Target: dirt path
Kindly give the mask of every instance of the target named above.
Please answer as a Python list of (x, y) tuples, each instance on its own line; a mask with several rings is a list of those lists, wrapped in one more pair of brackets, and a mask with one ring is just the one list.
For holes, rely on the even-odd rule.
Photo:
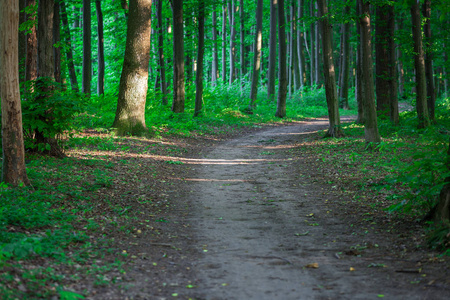
[(193, 267), (198, 276), (195, 299), (374, 299), (382, 297), (389, 299), (446, 299), (450, 291), (427, 282), (425, 270), (419, 274), (417, 262), (412, 259), (401, 260), (387, 255), (389, 247), (375, 225), (371, 228), (354, 228), (345, 222), (333, 208), (333, 203), (339, 203), (340, 199), (327, 187), (311, 183), (304, 174), (315, 170), (306, 171), (307, 162), (291, 155), (290, 150), (298, 139), (327, 126), (327, 120), (318, 120), (298, 125), (278, 127), (234, 139), (218, 146), (203, 159), (193, 159), (186, 163), (194, 165), (196, 176), (186, 179), (191, 190), (192, 213), (189, 222), (196, 236), (197, 247), (202, 254)]

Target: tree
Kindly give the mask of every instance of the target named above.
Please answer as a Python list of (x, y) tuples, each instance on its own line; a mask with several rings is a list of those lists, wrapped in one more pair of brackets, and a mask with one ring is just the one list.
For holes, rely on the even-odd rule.
[(212, 28), (213, 34), (212, 32), (213, 46), (213, 51), (212, 68), (212, 72), (211, 81), (213, 86), (215, 86), (219, 75), (218, 72), (218, 55), (217, 34), (217, 14), (215, 5), (213, 6), (212, 19)]
[(427, 104), (427, 98), (426, 79), (425, 68), (424, 53), (423, 49), (421, 24), (422, 22), (421, 14), (419, 4), (419, 0), (413, 0), (410, 8), (412, 20), (412, 30), (414, 49), (415, 72), (416, 78), (416, 109), (418, 117), (418, 128), (423, 128), (428, 127), (430, 123)]
[(66, 9), (66, 5), (64, 1), (60, 1), (61, 18), (63, 26), (63, 30), (66, 42), (66, 55), (68, 67), (69, 74), (69, 78), (71, 85), (72, 89), (78, 92), (79, 90), (77, 77), (74, 64), (73, 52), (72, 45), (72, 41), (70, 31)]
[(431, 28), (431, 24), (430, 20), (431, 16), (431, 0), (425, 0), (422, 6), (423, 16), (425, 20), (424, 26), (425, 50), (425, 71), (427, 91), (427, 105), (429, 116), (430, 122), (435, 122), (435, 111), (436, 93), (434, 84), (433, 69), (432, 37)]
[[(244, 25), (245, 19), (244, 4), (244, 0), (239, 0), (239, 8), (240, 28), (240, 79), (242, 80), (246, 72), (245, 53), (245, 38)], [(242, 90), (242, 83), (241, 85), (240, 84)]]
[[(305, 77), (306, 73), (305, 68), (306, 64), (305, 63), (305, 57), (303, 49), (304, 47), (304, 40), (303, 42), (304, 37), (303, 26), (297, 30), (297, 47), (299, 62), (298, 60), (299, 68), (299, 73), (300, 87), (303, 87), (305, 83)], [(298, 21), (299, 19), (299, 25), (302, 21), (303, 17), (303, 0), (298, 0), (297, 15)]]
[[(362, 77), (362, 47), (360, 39), (357, 44), (356, 58), (356, 62), (355, 91), (355, 96), (357, 103), (357, 108), (358, 114), (355, 123), (360, 124), (364, 124), (364, 106), (363, 102), (364, 96), (364, 91), (362, 83), (363, 82)], [(357, 35), (361, 37), (361, 24), (358, 19), (357, 24)], [(356, 11), (357, 15), (361, 15), (361, 8), (358, 1), (356, 3)]]
[(259, 76), (261, 64), (261, 59), (262, 37), (262, 28), (263, 6), (263, 0), (257, 0), (256, 23), (256, 29), (254, 45), (255, 45), (255, 51), (253, 59), (252, 85), (251, 86), (250, 101), (249, 108), (250, 110), (254, 108), (256, 100)]
[(359, 20), (361, 28), (361, 32), (360, 41), (361, 45), (362, 87), (364, 90), (363, 104), (364, 102), (365, 139), (366, 143), (379, 143), (381, 139), (378, 130), (376, 109), (375, 108), (373, 72), (373, 67), (371, 33), (370, 4), (365, 0), (357, 0), (360, 7), (360, 15)]
[(162, 104), (167, 105), (168, 104), (167, 93), (167, 86), (165, 72), (165, 68), (164, 45), (164, 34), (163, 25), (162, 12), (163, 0), (157, 0), (156, 5), (157, 3), (157, 15), (158, 31), (157, 29), (158, 35), (158, 57), (159, 63), (160, 89), (163, 95)]
[(324, 68), (325, 83), (325, 87), (329, 120), (329, 128), (326, 136), (334, 137), (338, 137), (343, 134), (340, 127), (339, 104), (336, 85), (335, 70), (333, 59), (333, 51), (331, 43), (332, 29), (330, 22), (329, 24), (328, 8), (325, 0), (317, 0), (318, 6), (322, 36), (322, 48)]
[(277, 43), (277, 24), (278, 4), (277, 0), (270, 0), (270, 26), (269, 49), (269, 60), (268, 75), (268, 79), (267, 92), (269, 100), (273, 100), (275, 92), (276, 59)]
[(235, 26), (236, 20), (236, 9), (235, 0), (229, 0), (228, 3), (229, 20), (230, 24), (230, 69), (229, 84), (231, 85), (234, 81), (237, 78), (235, 77), (236, 71), (236, 40), (235, 42), (236, 36), (236, 30)]
[(286, 107), (287, 83), (286, 55), (287, 51), (286, 43), (285, 24), (284, 4), (284, 0), (278, 0), (278, 24), (279, 46), (279, 84), (277, 104), (277, 109), (275, 115), (276, 117), (283, 118), (286, 116)]
[(0, 0), (0, 65), (1, 69), (0, 74), (0, 89), (2, 124), (2, 143), (3, 155), (1, 181), (16, 186), (22, 183), (26, 185), (30, 184), (26, 173), (24, 143), (22, 125), (22, 116), (19, 83), (18, 50), (19, 7), (18, 1)]
[(91, 47), (91, 0), (83, 0), (83, 56), (82, 79), (82, 92), (87, 95), (90, 95), (90, 88), (92, 76), (91, 74), (92, 70)]
[[(346, 20), (342, 26), (341, 53), (342, 53), (341, 57), (339, 83), (339, 97), (341, 104), (344, 109), (349, 109), (348, 97), (349, 87), (349, 77), (350, 61), (349, 57), (350, 47), (350, 23)], [(345, 16), (350, 15), (350, 6), (346, 4), (344, 10)]]
[(203, 93), (203, 70), (204, 48), (205, 44), (204, 39), (204, 31), (205, 9), (205, 5), (204, 0), (199, 0), (198, 7), (198, 43), (197, 62), (196, 85), (195, 108), (194, 117), (199, 115), (202, 109)]
[(222, 33), (222, 82), (226, 84), (226, 72), (227, 68), (226, 57), (226, 27), (227, 13), (227, 9), (225, 4), (225, 0), (223, 0), (224, 2), (222, 6), (222, 30), (221, 35)]
[(103, 22), (103, 15), (101, 5), (101, 0), (95, 0), (96, 10), (97, 19), (98, 45), (98, 73), (97, 90), (97, 94), (100, 95), (104, 94), (105, 72), (105, 64), (104, 45)]
[(184, 51), (183, 8), (183, 0), (172, 0), (173, 20), (173, 33), (174, 37), (173, 48), (174, 61), (173, 70), (173, 96), (172, 111), (176, 113), (180, 113), (184, 112), (185, 100), (185, 93), (184, 70)]
[[(450, 175), (445, 179), (445, 183), (440, 193), (438, 202), (432, 209), (426, 218), (430, 218), (437, 222), (450, 222)], [(449, 148), (447, 153), (446, 164), (448, 170), (450, 170), (450, 142), (449, 144)]]
[(54, 8), (53, 16), (54, 20), (53, 21), (54, 26), (53, 27), (53, 54), (54, 64), (53, 62), (54, 68), (54, 77), (56, 82), (60, 83), (62, 82), (61, 75), (61, 53), (59, 44), (60, 40), (60, 3), (59, 5), (60, 0), (55, 0), (53, 10)]
[(122, 72), (120, 80), (117, 108), (113, 127), (117, 129), (119, 135), (133, 134), (131, 135), (141, 135), (147, 131), (145, 120), (145, 107), (148, 84), (148, 70), (150, 54), (151, 18), (151, 0), (130, 0), (129, 15), (127, 26), (127, 33), (125, 53)]
[[(27, 39), (26, 46), (26, 53), (25, 74), (25, 81), (31, 81), (37, 79), (37, 32), (36, 27), (37, 26), (33, 25), (27, 34), (26, 41)], [(36, 4), (36, 0), (27, 0), (26, 7), (32, 7)], [(27, 14), (27, 20), (33, 22), (35, 21), (36, 17), (32, 14)]]

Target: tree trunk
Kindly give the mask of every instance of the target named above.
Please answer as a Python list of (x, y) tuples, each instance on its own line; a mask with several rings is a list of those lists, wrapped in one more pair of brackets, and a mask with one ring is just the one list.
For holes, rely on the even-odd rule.
[(97, 94), (100, 95), (104, 95), (105, 72), (105, 64), (104, 47), (103, 24), (103, 16), (101, 6), (101, 0), (96, 0), (95, 2), (96, 8), (98, 28), (98, 71)]
[[(399, 45), (398, 45), (394, 48), (396, 48), (395, 55), (395, 59), (397, 63), (397, 71), (398, 79), (396, 78), (398, 81), (398, 94), (400, 98), (404, 98), (404, 85), (405, 81), (404, 76), (404, 71), (403, 64), (401, 58), (402, 55), (401, 50)], [(403, 29), (403, 22), (400, 18), (395, 24), (395, 31), (398, 32)]]
[(298, 0), (297, 16), (298, 20), (299, 27), (297, 31), (297, 47), (299, 62), (298, 60), (299, 70), (299, 75), (300, 85), (301, 89), (304, 86), (305, 82), (305, 78), (306, 74), (305, 69), (305, 62), (304, 49), (303, 51), (304, 45), (304, 32), (303, 27), (300, 27), (300, 24), (304, 24), (302, 23), (303, 15), (303, 0)]
[(72, 89), (73, 90), (78, 92), (79, 91), (77, 78), (74, 64), (72, 44), (71, 43), (71, 36), (70, 31), (67, 14), (65, 2), (64, 1), (60, 1), (61, 18), (62, 20), (64, 35), (66, 39), (66, 55), (69, 74), (69, 77)]
[(249, 109), (252, 110), (255, 106), (257, 95), (258, 84), (260, 71), (261, 61), (262, 36), (262, 27), (263, 5), (263, 0), (257, 0), (256, 19), (256, 30), (254, 43), (255, 47), (255, 50), (253, 58), (253, 63), (252, 82), (250, 96), (250, 102)]
[[(25, 73), (26, 51), (26, 31), (19, 31), (18, 35), (18, 44), (19, 42), (18, 49), (19, 53), (18, 51), (19, 77), (20, 83), (23, 83), (25, 80)], [(20, 0), (19, 3), (19, 26), (23, 23), (27, 21), (27, 17), (25, 12), (26, 4), (26, 0)]]
[(18, 1), (0, 0), (0, 40), (0, 66), (2, 66), (2, 72), (0, 72), (0, 89), (2, 124), (2, 148), (3, 152), (2, 165), (2, 172), (0, 182), (4, 182), (16, 186), (22, 183), (25, 185), (30, 185), (26, 172), (24, 146), (22, 124), (22, 116), (19, 83), (18, 50), (19, 6)]
[(230, 28), (230, 69), (229, 84), (231, 85), (234, 81), (237, 78), (235, 77), (236, 71), (236, 45), (235, 41), (236, 37), (236, 30), (235, 26), (236, 16), (236, 9), (235, 0), (229, 0), (228, 5), (229, 16)]
[(172, 111), (176, 113), (180, 113), (184, 112), (185, 102), (185, 94), (184, 61), (184, 45), (183, 12), (183, 0), (173, 0), (173, 34), (174, 39), (173, 46), (174, 63), (173, 68), (174, 75), (173, 84), (173, 90), (174, 88), (173, 96)]
[(332, 33), (332, 27), (328, 19), (328, 8), (325, 0), (318, 0), (319, 17), (321, 20), (322, 43), (323, 61), (324, 65), (325, 87), (329, 120), (329, 128), (326, 136), (335, 137), (343, 136), (340, 126), (339, 105), (336, 83), (335, 69), (333, 59), (333, 51), (331, 43)]
[(227, 13), (227, 9), (225, 3), (222, 7), (222, 79), (223, 83), (226, 83), (226, 72), (227, 68), (226, 57), (226, 27)]
[(294, 91), (298, 91), (300, 84), (300, 75), (298, 59), (298, 44), (297, 37), (298, 25), (299, 23), (296, 16), (296, 12), (295, 1), (293, 1), (291, 5), (292, 13), (291, 11), (291, 16), (293, 27), (293, 29), (291, 33), (292, 37), (292, 51), (291, 55), (293, 56), (292, 63), (293, 73)]
[(424, 27), (425, 55), (425, 65), (427, 93), (427, 105), (429, 116), (430, 122), (435, 123), (435, 111), (436, 93), (434, 84), (433, 69), (433, 58), (432, 41), (431, 24), (430, 20), (431, 16), (431, 0), (425, 0), (422, 7), (423, 11), (423, 15), (425, 19)]
[(286, 115), (286, 105), (287, 83), (286, 53), (287, 51), (286, 42), (285, 25), (284, 4), (284, 0), (278, 0), (278, 22), (279, 44), (279, 84), (277, 104), (277, 108), (275, 116), (283, 119)]
[[(25, 80), (28, 81), (36, 80), (37, 76), (37, 35), (36, 26), (33, 26), (27, 34), (26, 52), (25, 75)], [(27, 0), (26, 6), (33, 6), (36, 4), (36, 0)], [(36, 18), (34, 15), (29, 14), (26, 19), (29, 21), (34, 22)]]
[(388, 15), (389, 5), (385, 4), (386, 5), (377, 6), (376, 11), (377, 19), (375, 31), (375, 40), (376, 62), (376, 95), (377, 111), (382, 115), (386, 116), (390, 115), (390, 104), (391, 100), (390, 81), (390, 71), (391, 67), (389, 64), (389, 53), (390, 55), (389, 42), (390, 38), (389, 31), (389, 13)]
[(38, 50), (37, 73), (37, 77), (45, 77), (54, 79), (54, 67), (53, 38), (53, 24), (54, 20), (53, 16), (54, 12), (54, 0), (47, 0), (39, 3), (38, 10), (38, 27), (37, 32)]
[(163, 106), (168, 104), (167, 93), (167, 87), (165, 69), (164, 45), (164, 33), (162, 13), (163, 0), (157, 0), (157, 12), (158, 34), (158, 57), (159, 65), (160, 89), (163, 95), (162, 102)]
[[(245, 20), (244, 5), (244, 0), (239, 0), (240, 6), (239, 12), (240, 22), (240, 80), (242, 81), (246, 73), (245, 52), (245, 39), (244, 24)], [(242, 88), (242, 83), (241, 85), (241, 90)]]
[(148, 71), (150, 47), (151, 27), (151, 0), (130, 0), (129, 16), (127, 27), (127, 33), (125, 53), (119, 88), (119, 93), (116, 114), (113, 126), (117, 131), (118, 135), (140, 135), (145, 134), (147, 130), (145, 122), (145, 107), (148, 85)]
[[(361, 40), (359, 39), (357, 42), (356, 65), (355, 91), (355, 96), (357, 104), (357, 108), (358, 114), (355, 123), (360, 124), (364, 124), (365, 120), (364, 119), (364, 104), (363, 102), (365, 97), (364, 92), (362, 81), (362, 49)], [(357, 24), (357, 34), (360, 38), (361, 35), (361, 24), (358, 19)], [(356, 11), (357, 15), (361, 15), (361, 8), (358, 1), (356, 3)]]
[(416, 82), (416, 107), (418, 118), (418, 128), (423, 128), (428, 127), (430, 123), (427, 104), (427, 97), (426, 80), (425, 67), (424, 54), (422, 40), (422, 34), (421, 25), (422, 19), (419, 5), (418, 0), (414, 0), (414, 2), (411, 6), (412, 27), (412, 31), (414, 47), (415, 68)]
[(82, 92), (87, 95), (90, 95), (91, 91), (90, 91), (92, 76), (92, 70), (91, 47), (91, 9), (90, 0), (83, 0), (83, 54), (82, 77)]
[[(439, 199), (437, 204), (428, 215), (436, 222), (450, 222), (450, 177), (445, 178), (445, 184), (440, 193)], [(447, 169), (450, 170), (450, 142), (449, 147), (447, 154), (447, 159), (446, 161)]]
[(377, 115), (375, 105), (374, 93), (373, 70), (372, 48), (371, 41), (372, 38), (371, 33), (370, 4), (364, 0), (356, 0), (359, 2), (361, 14), (360, 20), (361, 30), (361, 34), (360, 38), (362, 54), (362, 87), (364, 90), (364, 107), (365, 129), (365, 140), (368, 145), (372, 143), (379, 143), (381, 140), (378, 130), (377, 119)]
[[(341, 65), (340, 64), (341, 83), (339, 87), (339, 99), (343, 109), (349, 110), (348, 94), (349, 96), (349, 79), (350, 59), (349, 61), (350, 43), (349, 39), (350, 31), (350, 24), (351, 23), (347, 22), (342, 25), (342, 42), (341, 46), (342, 50)], [(344, 9), (344, 14), (349, 16), (350, 12), (350, 6), (346, 5)]]
[(211, 76), (212, 85), (215, 86), (219, 75), (218, 72), (218, 55), (217, 34), (217, 15), (215, 6), (213, 7), (212, 18), (212, 30), (213, 46), (213, 50), (212, 71), (212, 78)]
[[(315, 32), (315, 27), (314, 22), (311, 22), (310, 27), (310, 83), (312, 87), (315, 83), (315, 73), (319, 71), (315, 69), (315, 48), (317, 45), (316, 46), (314, 42)], [(315, 14), (314, 13), (314, 6), (315, 0), (311, 0), (310, 3), (310, 18), (314, 18)]]
[[(320, 78), (320, 38), (319, 23), (317, 20), (314, 24), (315, 28), (314, 32), (315, 46), (314, 62), (315, 74), (314, 82), (317, 88), (319, 88)], [(318, 12), (315, 13), (316, 17), (318, 17)], [(317, 8), (317, 1), (316, 3), (316, 10)]]
[(269, 49), (269, 55), (268, 78), (268, 84), (267, 91), (269, 100), (273, 102), (275, 94), (276, 60), (277, 38), (277, 9), (278, 7), (277, 0), (270, 0), (270, 26)]
[(60, 0), (55, 0), (54, 4), (53, 21), (54, 26), (53, 27), (53, 45), (58, 45), (57, 47), (53, 46), (54, 69), (54, 77), (56, 82), (60, 83), (62, 82), (61, 75), (61, 52), (58, 44), (60, 41), (60, 13), (59, 15), (60, 7), (60, 3), (59, 5)]
[(394, 37), (395, 31), (395, 23), (394, 6), (390, 4), (388, 11), (389, 18), (388, 19), (389, 36), (388, 43), (389, 55), (389, 59), (388, 63), (390, 67), (389, 72), (389, 79), (390, 101), (390, 118), (391, 122), (395, 125), (399, 125), (399, 118), (398, 95), (397, 68), (396, 51), (395, 41)]
[(198, 44), (197, 61), (196, 84), (195, 109), (194, 113), (194, 117), (198, 116), (201, 112), (202, 108), (203, 94), (203, 71), (204, 49), (205, 44), (204, 39), (204, 34), (205, 5), (204, 0), (199, 0), (198, 7), (199, 11), (198, 20)]

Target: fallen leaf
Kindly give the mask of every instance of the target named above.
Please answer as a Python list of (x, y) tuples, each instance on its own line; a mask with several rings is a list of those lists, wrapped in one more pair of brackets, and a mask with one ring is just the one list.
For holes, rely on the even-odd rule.
[(349, 271), (352, 271), (350, 272), (355, 271), (355, 268), (351, 267), (350, 267)]
[(309, 268), (315, 268), (315, 269), (319, 268), (319, 264), (317, 263), (311, 263), (309, 264), (308, 264), (304, 267)]

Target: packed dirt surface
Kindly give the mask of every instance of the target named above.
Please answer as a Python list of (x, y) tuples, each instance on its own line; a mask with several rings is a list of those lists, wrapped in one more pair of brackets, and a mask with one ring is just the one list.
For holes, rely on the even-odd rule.
[(192, 209), (189, 219), (196, 241), (196, 248), (202, 253), (193, 267), (198, 278), (194, 298), (199, 299), (374, 299), (382, 297), (389, 299), (448, 299), (450, 291), (443, 283), (448, 282), (448, 269), (434, 277), (427, 275), (427, 264), (407, 255), (401, 258), (390, 252), (392, 247), (376, 224), (366, 229), (349, 224), (336, 207), (342, 199), (329, 187), (312, 183), (308, 172), (314, 172), (309, 161), (290, 155), (295, 142), (311, 133), (326, 128), (327, 120), (317, 120), (293, 126), (277, 127), (233, 139), (216, 147), (203, 158), (187, 160), (187, 164), (197, 165), (194, 176), (185, 179), (191, 190), (189, 197)]

